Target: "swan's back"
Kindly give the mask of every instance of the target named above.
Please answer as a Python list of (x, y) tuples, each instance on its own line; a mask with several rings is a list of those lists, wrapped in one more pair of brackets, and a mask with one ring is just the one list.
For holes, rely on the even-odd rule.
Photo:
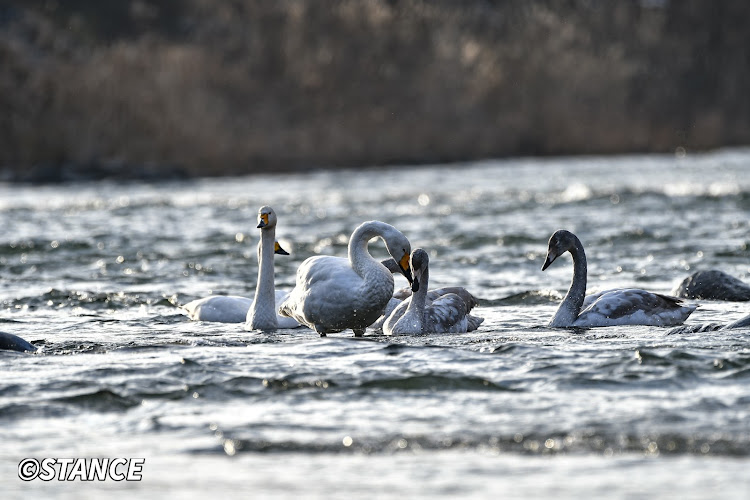
[(383, 264), (372, 257), (368, 250), (368, 243), (375, 237), (381, 238), (394, 261), (398, 263), (401, 272), (411, 282), (411, 270), (409, 266), (410, 244), (407, 238), (394, 227), (380, 221), (367, 221), (357, 227), (350, 237), (348, 247), (348, 258), (325, 256), (310, 257), (298, 269), (295, 287), (279, 309), (280, 315), (292, 317), (323, 335), (348, 329), (354, 330), (355, 337), (363, 335), (366, 328), (375, 322), (385, 309), (393, 294), (394, 280), (390, 272)]
[(248, 311), (254, 299), (237, 296), (225, 296), (215, 295), (192, 301), (182, 306), (182, 308), (191, 320), (196, 320), (213, 322), (234, 323), (241, 323), (245, 322)]
[(580, 326), (646, 325), (651, 326), (671, 326), (678, 325), (684, 322), (697, 306), (693, 305), (686, 305), (679, 299), (675, 297), (653, 293), (640, 289), (616, 289), (602, 292), (587, 297), (582, 310), (572, 326)]
[(685, 278), (672, 292), (673, 295), (683, 298), (710, 300), (739, 301), (750, 301), (750, 286), (742, 281), (726, 273), (716, 270), (710, 270), (708, 271), (699, 271)]
[(297, 283), (287, 299), (280, 305), (279, 312), (282, 316), (288, 316), (317, 330), (319, 328), (329, 333), (351, 328), (365, 328), (375, 322), (382, 313), (393, 292), (393, 277), (382, 265), (379, 277), (365, 280), (352, 269), (348, 259), (330, 256), (315, 256), (306, 259), (297, 270)]

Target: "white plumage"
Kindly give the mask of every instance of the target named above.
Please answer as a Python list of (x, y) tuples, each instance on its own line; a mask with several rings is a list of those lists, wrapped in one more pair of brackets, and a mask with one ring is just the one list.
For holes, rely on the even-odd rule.
[(247, 330), (273, 330), (279, 328), (297, 328), (299, 323), (290, 318), (278, 316), (276, 312), (277, 306), (288, 296), (288, 292), (275, 290), (274, 279), (274, 254), (289, 255), (275, 240), (275, 230), (277, 223), (277, 216), (271, 207), (264, 206), (260, 208), (258, 215), (258, 226), (261, 238), (258, 247), (258, 277), (254, 299), (238, 296), (211, 296), (193, 301), (183, 306), (189, 318), (195, 320), (230, 323), (246, 323)]
[(696, 305), (684, 305), (678, 298), (649, 292), (641, 289), (632, 288), (609, 290), (585, 297), (587, 278), (587, 268), (585, 252), (579, 239), (567, 230), (558, 230), (550, 238), (546, 260), (542, 268), (543, 271), (559, 256), (566, 252), (571, 252), (574, 264), (574, 276), (569, 290), (549, 324), (552, 327), (593, 327), (626, 325), (672, 326), (682, 324), (689, 315), (696, 309)]
[(244, 322), (253, 299), (239, 296), (228, 296), (216, 295), (195, 300), (183, 305), (182, 308), (191, 320), (196, 320), (212, 322), (235, 323), (240, 323)]
[(411, 273), (409, 268), (410, 244), (406, 237), (391, 225), (378, 221), (370, 221), (362, 224), (351, 235), (348, 247), (348, 258), (328, 256), (317, 256), (309, 258), (300, 265), (297, 272), (296, 286), (279, 309), (280, 315), (290, 317), (314, 329), (321, 335), (351, 329), (359, 337), (382, 314), (393, 294), (394, 281), (390, 271), (381, 263), (373, 258), (367, 249), (369, 241), (376, 236), (383, 239), (389, 253), (399, 265), (401, 271), (411, 282)]

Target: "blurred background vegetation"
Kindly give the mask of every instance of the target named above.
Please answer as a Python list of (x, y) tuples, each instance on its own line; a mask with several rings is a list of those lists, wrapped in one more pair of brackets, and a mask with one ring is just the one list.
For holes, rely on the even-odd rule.
[(690, 151), (750, 143), (750, 3), (745, 0), (495, 0), (324, 0), (0, 0), (0, 178), (50, 181), (83, 178), (242, 174), (324, 167), (443, 162), (505, 156)]

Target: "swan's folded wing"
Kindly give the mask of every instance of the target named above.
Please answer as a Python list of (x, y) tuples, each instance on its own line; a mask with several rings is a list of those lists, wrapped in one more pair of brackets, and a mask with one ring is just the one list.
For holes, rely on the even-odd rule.
[(426, 332), (435, 333), (466, 331), (468, 309), (466, 303), (463, 298), (456, 294), (449, 293), (434, 300), (431, 305), (425, 309), (424, 324), (423, 328)]
[(584, 311), (587, 309), (595, 302), (604, 294), (614, 290), (605, 290), (589, 295), (584, 298), (584, 301), (581, 307), (581, 310)]
[(579, 320), (585, 317), (599, 316), (615, 322), (620, 319), (624, 320), (629, 317), (637, 316), (639, 320), (630, 321), (626, 324), (672, 325), (682, 323), (697, 307), (685, 305), (680, 299), (671, 296), (653, 293), (639, 289), (617, 289), (601, 292), (588, 300), (588, 306), (579, 314)]
[(433, 301), (442, 296), (449, 294), (457, 294), (465, 303), (468, 311), (469, 311), (478, 305), (477, 298), (472, 295), (469, 291), (462, 287), (443, 287), (441, 288), (435, 289), (428, 291), (427, 298), (428, 301)]

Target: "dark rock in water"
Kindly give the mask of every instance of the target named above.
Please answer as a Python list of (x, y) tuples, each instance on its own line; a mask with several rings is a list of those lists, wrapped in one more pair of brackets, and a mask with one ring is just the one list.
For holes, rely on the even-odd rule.
[(750, 301), (750, 286), (742, 281), (721, 271), (715, 270), (700, 271), (693, 274), (686, 278), (673, 290), (672, 295), (683, 298), (710, 300), (739, 301)]
[(31, 344), (22, 338), (15, 335), (3, 332), (0, 332), (0, 350), (29, 351), (36, 351), (36, 347)]
[(750, 327), (750, 314), (740, 319), (726, 325), (721, 329), (730, 329)]
[(699, 324), (681, 325), (672, 329), (668, 331), (668, 335), (677, 334), (687, 334), (707, 332), (711, 332), (723, 329), (726, 326), (719, 323), (706, 323), (704, 324)]
[(746, 316), (728, 324), (714, 323), (683, 325), (677, 327), (670, 330), (667, 334), (685, 334), (698, 333), (741, 328), (750, 327), (750, 315)]

